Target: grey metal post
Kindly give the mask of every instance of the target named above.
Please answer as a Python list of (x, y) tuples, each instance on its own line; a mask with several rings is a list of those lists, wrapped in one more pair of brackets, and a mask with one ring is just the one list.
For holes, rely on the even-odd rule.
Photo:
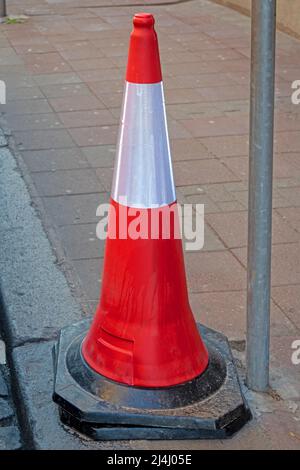
[(269, 354), (270, 332), (270, 293), (271, 259), (272, 203), (273, 138), (274, 108), (275, 39), (276, 31), (276, 0), (252, 0), (251, 67), (250, 151), (249, 176), (249, 212), (248, 235), (248, 288), (247, 311), (247, 385), (252, 389), (258, 391), (266, 391), (269, 384)]
[(0, 0), (0, 18), (4, 18), (6, 15), (6, 0)]

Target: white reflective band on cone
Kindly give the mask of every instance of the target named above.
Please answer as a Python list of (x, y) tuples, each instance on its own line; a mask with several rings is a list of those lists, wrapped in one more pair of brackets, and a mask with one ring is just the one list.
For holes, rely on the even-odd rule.
[(176, 199), (167, 126), (162, 82), (153, 84), (139, 84), (126, 82), (125, 89), (117, 154), (112, 191), (112, 198), (123, 205), (125, 197), (127, 207), (148, 208), (159, 207), (173, 203)]

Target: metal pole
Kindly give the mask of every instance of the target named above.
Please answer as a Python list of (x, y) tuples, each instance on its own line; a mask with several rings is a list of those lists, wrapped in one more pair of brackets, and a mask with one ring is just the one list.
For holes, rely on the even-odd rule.
[(2, 18), (6, 17), (6, 0), (0, 0), (0, 18)]
[(247, 385), (252, 389), (258, 391), (266, 391), (269, 385), (269, 354), (270, 332), (270, 293), (271, 259), (272, 203), (273, 136), (274, 110), (275, 37), (276, 31), (276, 0), (252, 0), (251, 64), (250, 143), (249, 186), (248, 258), (248, 284), (247, 317)]

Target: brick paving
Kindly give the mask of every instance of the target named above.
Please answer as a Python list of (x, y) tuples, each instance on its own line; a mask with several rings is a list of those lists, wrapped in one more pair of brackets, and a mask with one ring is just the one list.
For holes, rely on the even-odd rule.
[[(151, 2), (89, 0), (89, 7), (83, 7), (80, 0), (7, 0), (10, 14), (26, 14), (30, 18), (22, 24), (0, 26), (0, 51), (1, 79), (7, 82), (8, 104), (0, 108), (12, 133), (21, 166), (31, 190), (34, 203), (39, 208), (55, 248), (59, 245), (58, 258), (71, 277), (79, 280), (81, 287), (76, 294), (87, 313), (92, 313), (99, 295), (103, 247), (95, 237), (96, 209), (99, 203), (108, 200), (111, 181), (132, 15), (143, 7), (125, 6), (136, 3), (146, 5)], [(186, 265), (192, 305), (197, 319), (224, 332), (240, 347), (243, 361), (245, 340), (247, 187), (248, 161), (250, 21), (245, 16), (206, 0), (198, 0), (170, 5), (164, 0), (164, 5), (152, 7), (159, 37), (175, 176), (179, 202), (205, 203), (206, 235), (204, 249), (197, 253), (186, 253)], [(291, 364), (291, 342), (300, 338), (299, 303), (300, 277), (300, 107), (291, 103), (291, 82), (300, 78), (299, 52), (300, 41), (278, 32), (276, 83), (276, 117), (275, 130), (273, 255), (272, 274), (272, 387), (282, 400), (271, 400), (271, 413), (258, 414), (259, 428), (252, 424), (230, 443), (208, 443), (209, 448), (249, 447), (253, 448), (300, 447), (299, 405), (300, 401), (299, 367)], [(200, 443), (191, 443), (190, 448), (200, 447)]]

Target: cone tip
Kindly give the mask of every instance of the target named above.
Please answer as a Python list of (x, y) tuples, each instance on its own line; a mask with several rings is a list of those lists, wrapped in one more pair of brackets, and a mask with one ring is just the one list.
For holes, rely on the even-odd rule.
[(135, 14), (133, 18), (133, 31), (131, 32), (128, 62), (126, 77), (127, 82), (143, 84), (157, 83), (162, 81), (161, 69), (160, 62), (157, 36), (154, 27), (155, 20), (153, 15), (149, 13), (141, 12)]
[(140, 13), (136, 13), (134, 16), (133, 21), (134, 26), (139, 27), (153, 27), (153, 26), (155, 22), (153, 15), (149, 13), (141, 12)]

